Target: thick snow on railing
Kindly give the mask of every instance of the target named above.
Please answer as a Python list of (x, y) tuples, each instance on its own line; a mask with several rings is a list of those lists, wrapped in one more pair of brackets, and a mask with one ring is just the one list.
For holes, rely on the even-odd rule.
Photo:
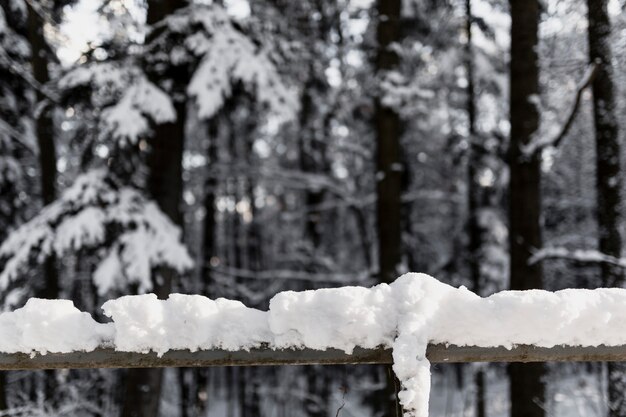
[(269, 312), (248, 308), (239, 302), (225, 299), (212, 300), (202, 296), (173, 294), (166, 300), (158, 300), (155, 295), (128, 296), (106, 302), (103, 306), (104, 313), (112, 319), (112, 323), (97, 323), (89, 314), (76, 310), (71, 301), (31, 299), (23, 308), (0, 315), (0, 351), (6, 353), (87, 352), (105, 348), (128, 352), (156, 352), (159, 356), (171, 351), (187, 350), (207, 352), (213, 350), (238, 352), (265, 347), (282, 352), (286, 349), (326, 350), (333, 349), (350, 353), (365, 349), (392, 348), (394, 372), (403, 384), (400, 399), (407, 416), (427, 416), (430, 384), (430, 364), (426, 356), (428, 344), (437, 344), (479, 347), (502, 347), (510, 349), (517, 345), (530, 345), (542, 348), (561, 346), (626, 346), (626, 290), (618, 289), (543, 291), (506, 291), (482, 298), (463, 287), (456, 289), (424, 274), (406, 274), (390, 285), (382, 284), (371, 288), (353, 287), (297, 292), (288, 291), (277, 294), (271, 301)]

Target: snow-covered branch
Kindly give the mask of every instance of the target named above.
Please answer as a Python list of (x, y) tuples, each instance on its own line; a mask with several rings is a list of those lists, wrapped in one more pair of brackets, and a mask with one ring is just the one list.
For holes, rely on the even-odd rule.
[(579, 250), (581, 249), (571, 250), (561, 247), (550, 247), (546, 248), (543, 248), (534, 253), (529, 262), (531, 265), (548, 259), (561, 259), (584, 263), (605, 263), (621, 267), (626, 269), (626, 259), (614, 257), (600, 252), (596, 250)]
[(0, 119), (0, 131), (4, 131), (6, 135), (12, 138), (18, 144), (25, 149), (32, 153), (37, 154), (38, 150), (34, 148), (29, 144), (27, 139), (24, 138), (24, 134), (18, 131), (2, 119)]
[(149, 134), (152, 124), (176, 121), (176, 113), (171, 98), (162, 90), (150, 81), (141, 69), (131, 63), (125, 66), (121, 63), (109, 62), (96, 62), (90, 64), (77, 67), (66, 73), (59, 81), (59, 87), (66, 97), (80, 90), (86, 90), (93, 106), (102, 108), (98, 119), (100, 137), (106, 140), (113, 139), (118, 142), (136, 144), (141, 136)]
[[(198, 107), (198, 116), (203, 119), (210, 119), (221, 109), (228, 98), (232, 96), (235, 86), (241, 85), (260, 103), (265, 106), (269, 113), (281, 121), (291, 120), (296, 117), (299, 105), (297, 91), (285, 83), (277, 65), (272, 58), (270, 50), (242, 31), (240, 26), (236, 25), (223, 7), (214, 4), (210, 5), (192, 5), (179, 10), (159, 23), (154, 29), (160, 31), (159, 35), (148, 47), (159, 55), (165, 55), (168, 62), (178, 64), (193, 57), (198, 63), (187, 88), (187, 92), (195, 101)], [(167, 46), (168, 37), (178, 38), (183, 37), (183, 41), (172, 48)], [(171, 50), (166, 55), (163, 50)]]
[(180, 272), (190, 269), (193, 263), (185, 247), (180, 241), (181, 232), (155, 204), (144, 197), (135, 189), (128, 187), (119, 187), (109, 179), (104, 171), (92, 171), (79, 177), (73, 185), (65, 191), (59, 199), (47, 206), (35, 217), (10, 234), (0, 247), (0, 261), (4, 261), (3, 268), (0, 272), (0, 291), (4, 292), (17, 279), (36, 263), (42, 262), (53, 253), (60, 258), (71, 252), (92, 251), (100, 257), (101, 261), (95, 269), (93, 280), (99, 294), (103, 295), (112, 290), (124, 290), (130, 284), (135, 284), (143, 293), (152, 289), (152, 269), (164, 265)]

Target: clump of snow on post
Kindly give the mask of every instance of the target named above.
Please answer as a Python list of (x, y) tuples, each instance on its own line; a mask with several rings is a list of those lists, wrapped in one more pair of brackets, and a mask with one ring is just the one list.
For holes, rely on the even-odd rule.
[(101, 296), (114, 289), (123, 290), (130, 284), (136, 284), (140, 292), (146, 292), (152, 289), (152, 269), (164, 265), (182, 273), (192, 267), (192, 260), (180, 239), (181, 235), (180, 229), (161, 212), (155, 203), (148, 200), (133, 188), (116, 186), (107, 176), (105, 171), (96, 170), (80, 176), (71, 187), (66, 190), (59, 199), (47, 206), (35, 217), (10, 234), (0, 247), (0, 260), (6, 260), (4, 269), (0, 273), (0, 291), (6, 290), (8, 286), (30, 267), (32, 261), (43, 262), (45, 258), (53, 254), (61, 257), (68, 253), (84, 250), (91, 250), (101, 253), (103, 261), (98, 265), (94, 275), (94, 282)]
[(135, 82), (123, 95), (119, 102), (103, 111), (102, 120), (113, 138), (127, 138), (132, 144), (137, 143), (140, 136), (149, 132), (150, 127), (149, 121), (159, 124), (176, 121), (176, 113), (173, 105), (168, 95), (142, 75)]
[(269, 324), (274, 336), (274, 345), (280, 348), (291, 347), (306, 347), (314, 349), (336, 348), (351, 353), (355, 347), (374, 348), (383, 345), (389, 346), (394, 341), (396, 330), (396, 312), (394, 308), (389, 308), (391, 298), (391, 287), (385, 283), (369, 289), (361, 287), (349, 287), (313, 290), (300, 292), (286, 291), (276, 295), (270, 300)]
[(204, 349), (248, 350), (272, 339), (267, 320), (267, 312), (249, 308), (239, 301), (223, 299), (212, 300), (204, 296), (194, 295), (171, 294), (167, 300), (160, 300), (153, 294), (137, 296), (128, 296), (106, 302), (103, 306), (104, 313), (114, 320), (116, 332), (114, 341), (117, 350), (140, 352), (154, 351), (161, 355), (170, 350), (188, 349), (192, 351)]
[(113, 324), (99, 324), (90, 315), (75, 308), (73, 302), (68, 300), (49, 300), (30, 298), (24, 307), (14, 311), (0, 314), (0, 351), (10, 353), (20, 352), (29, 354), (36, 352), (43, 354), (48, 352), (59, 353), (66, 353), (79, 350), (93, 350), (112, 338), (113, 330)]

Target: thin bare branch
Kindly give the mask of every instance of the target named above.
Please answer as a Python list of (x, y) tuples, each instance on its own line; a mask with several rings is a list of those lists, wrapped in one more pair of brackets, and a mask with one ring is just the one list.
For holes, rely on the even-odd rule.
[(587, 69), (577, 88), (574, 100), (565, 122), (559, 131), (554, 137), (546, 139), (538, 138), (532, 141), (522, 149), (524, 155), (528, 157), (532, 156), (536, 153), (548, 147), (558, 147), (567, 135), (575, 119), (578, 112), (584, 91), (591, 86), (599, 71), (599, 66), (597, 63), (593, 63)]
[(26, 69), (18, 63), (17, 63), (0, 47), (0, 58), (2, 58), (10, 71), (15, 75), (21, 78), (33, 88), (40, 93), (46, 98), (52, 102), (57, 104), (61, 101), (57, 95), (44, 85), (40, 83), (31, 75), (31, 71)]
[(0, 118), (0, 131), (3, 131), (9, 136), (15, 140), (15, 142), (27, 150), (35, 154), (37, 153), (37, 150), (32, 147), (24, 137), (24, 135), (18, 131), (6, 122)]
[(256, 271), (238, 268), (218, 266), (219, 267), (209, 267), (217, 273), (230, 276), (247, 279), (274, 280), (292, 280), (333, 283), (349, 283), (364, 282), (375, 275), (376, 271), (363, 271), (359, 273), (352, 272), (346, 273), (311, 273), (303, 271), (291, 270), (276, 270)]

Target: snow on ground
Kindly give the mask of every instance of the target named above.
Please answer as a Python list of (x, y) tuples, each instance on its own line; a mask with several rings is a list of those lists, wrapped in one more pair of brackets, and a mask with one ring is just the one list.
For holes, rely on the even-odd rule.
[(565, 344), (590, 346), (626, 344), (626, 289), (615, 289), (543, 291), (505, 291), (483, 298), (462, 287), (454, 288), (424, 274), (406, 274), (390, 285), (382, 284), (371, 288), (351, 287), (298, 292), (288, 291), (277, 294), (271, 301), (267, 312), (246, 307), (240, 302), (224, 299), (212, 300), (202, 296), (173, 294), (166, 300), (158, 300), (155, 295), (128, 296), (106, 302), (103, 306), (104, 313), (113, 319), (113, 324), (98, 324), (86, 313), (79, 312), (70, 301), (32, 299), (21, 309), (0, 315), (0, 352), (66, 352), (78, 350), (89, 351), (101, 345), (113, 345), (117, 350), (143, 352), (154, 351), (161, 355), (169, 350), (219, 348), (229, 350), (249, 349), (265, 344), (275, 348), (335, 348), (350, 352), (357, 346), (371, 348), (382, 345), (392, 347), (395, 372), (404, 387), (399, 396), (408, 417), (428, 416), (431, 376), (429, 363), (425, 356), (428, 343), (445, 343), (459, 345), (512, 347), (517, 344), (530, 344), (546, 347)]

